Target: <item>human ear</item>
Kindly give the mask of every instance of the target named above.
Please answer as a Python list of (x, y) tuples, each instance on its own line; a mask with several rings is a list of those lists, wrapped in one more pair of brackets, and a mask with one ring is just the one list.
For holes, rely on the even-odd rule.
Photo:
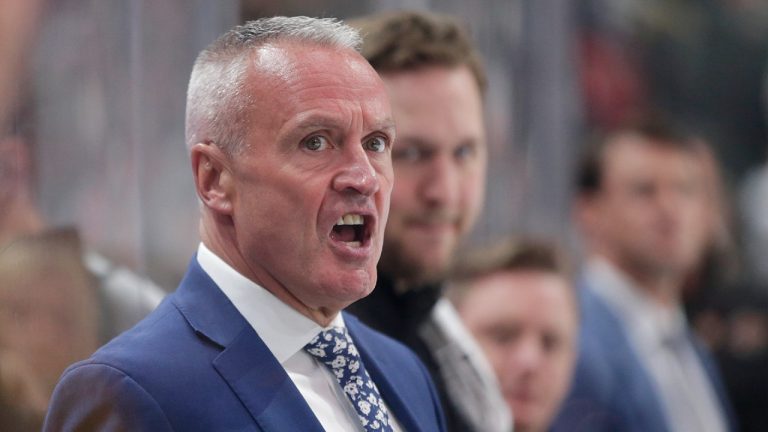
[(232, 215), (232, 200), (233, 194), (231, 169), (229, 165), (230, 159), (213, 143), (198, 143), (193, 146), (190, 153), (192, 167), (197, 195), (205, 206), (218, 214)]

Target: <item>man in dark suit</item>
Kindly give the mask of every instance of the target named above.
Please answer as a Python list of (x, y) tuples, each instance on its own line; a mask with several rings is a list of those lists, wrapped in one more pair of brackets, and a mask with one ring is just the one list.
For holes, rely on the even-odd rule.
[(399, 136), (393, 150), (393, 165), (396, 178), (376, 288), (372, 295), (352, 305), (349, 310), (367, 324), (412, 348), (428, 368), (439, 392), (449, 431), (509, 432), (513, 425), (492, 368), (451, 304), (442, 294), (443, 285), (461, 243), (469, 234), (482, 209), (485, 187), (487, 152), (483, 105), (486, 80), (483, 66), (467, 32), (455, 18), (434, 13), (399, 11), (363, 17), (350, 22), (364, 34), (363, 54), (380, 74), (389, 94)]
[(658, 119), (640, 119), (606, 135), (588, 150), (578, 173), (576, 214), (589, 246), (590, 255), (578, 284), (582, 321), (579, 345), (579, 356), (572, 387), (553, 430), (561, 431), (724, 431), (733, 429), (729, 409), (717, 371), (710, 356), (690, 331), (681, 308), (682, 284), (700, 259), (708, 233), (707, 220), (708, 204), (700, 155), (702, 142), (681, 133)]
[(356, 31), (332, 19), (274, 17), (250, 22), (226, 33), (198, 56), (190, 80), (187, 105), (187, 143), (202, 214), (200, 228), (202, 242), (179, 288), (147, 318), (87, 359), (67, 369), (56, 389), (46, 420), (45, 430), (195, 430), (312, 431), (401, 430), (425, 431), (444, 430), (439, 402), (426, 371), (412, 352), (339, 311), (374, 288), (393, 179), (390, 153), (395, 131), (386, 92), (377, 74), (356, 50), (360, 41)]

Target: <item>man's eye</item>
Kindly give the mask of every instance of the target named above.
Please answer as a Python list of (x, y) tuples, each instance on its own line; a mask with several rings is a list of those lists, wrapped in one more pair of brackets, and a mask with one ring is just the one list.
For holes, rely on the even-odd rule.
[(639, 198), (648, 198), (652, 196), (656, 193), (656, 189), (654, 185), (650, 182), (637, 182), (629, 186), (629, 190), (632, 195)]
[(379, 153), (386, 151), (387, 143), (386, 139), (380, 136), (376, 136), (368, 139), (364, 142), (364, 149)]
[(456, 158), (460, 160), (467, 159), (474, 155), (476, 153), (476, 149), (474, 145), (466, 144), (457, 148), (454, 152)]
[(516, 328), (493, 328), (490, 333), (491, 340), (498, 345), (503, 346), (511, 343), (518, 339), (520, 334), (520, 330)]
[(329, 145), (327, 139), (322, 136), (316, 135), (310, 137), (303, 142), (303, 146), (307, 149), (313, 151), (317, 151), (326, 149)]
[(562, 338), (555, 334), (546, 333), (541, 338), (542, 346), (545, 352), (550, 352), (554, 351), (558, 349), (562, 346)]

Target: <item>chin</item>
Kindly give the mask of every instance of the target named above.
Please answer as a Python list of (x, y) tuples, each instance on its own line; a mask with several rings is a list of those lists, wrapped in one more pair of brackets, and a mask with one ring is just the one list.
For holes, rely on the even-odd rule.
[(376, 279), (376, 273), (375, 268), (372, 272), (366, 269), (352, 272), (339, 270), (333, 277), (327, 279), (321, 284), (322, 288), (321, 290), (327, 294), (330, 298), (335, 298), (340, 302), (350, 304), (368, 295), (374, 290)]
[(429, 281), (437, 281), (445, 278), (450, 267), (450, 259), (447, 257), (441, 256), (431, 260), (425, 260), (420, 263), (420, 274), (422, 275), (422, 279)]
[(514, 432), (543, 432), (547, 431), (547, 424), (539, 417), (533, 413), (529, 413), (529, 415), (518, 415), (519, 411), (513, 411), (514, 415)]
[(546, 432), (547, 429), (543, 427), (535, 425), (536, 424), (525, 422), (520, 422), (516, 420), (514, 426), (514, 432)]

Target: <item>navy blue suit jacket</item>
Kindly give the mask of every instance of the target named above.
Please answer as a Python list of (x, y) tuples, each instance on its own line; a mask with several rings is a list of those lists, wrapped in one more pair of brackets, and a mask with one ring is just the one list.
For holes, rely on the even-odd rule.
[[(666, 414), (649, 375), (639, 361), (636, 352), (629, 342), (624, 326), (604, 301), (597, 296), (583, 279), (578, 289), (581, 312), (581, 323), (578, 359), (570, 391), (552, 428), (553, 431), (627, 432), (668, 431)], [(719, 398), (731, 430), (735, 429), (730, 407), (714, 362), (711, 357), (694, 338), (694, 345)]]
[[(194, 259), (176, 292), (168, 297), (156, 310), (136, 326), (100, 349), (89, 359), (75, 364), (66, 370), (54, 392), (43, 430), (216, 431), (323, 431), (321, 425), (285, 371), (253, 329)], [(444, 430), (440, 403), (425, 368), (413, 353), (398, 343), (368, 328), (351, 315), (344, 314), (344, 319), (368, 371), (397, 420), (407, 431), (433, 431)]]

